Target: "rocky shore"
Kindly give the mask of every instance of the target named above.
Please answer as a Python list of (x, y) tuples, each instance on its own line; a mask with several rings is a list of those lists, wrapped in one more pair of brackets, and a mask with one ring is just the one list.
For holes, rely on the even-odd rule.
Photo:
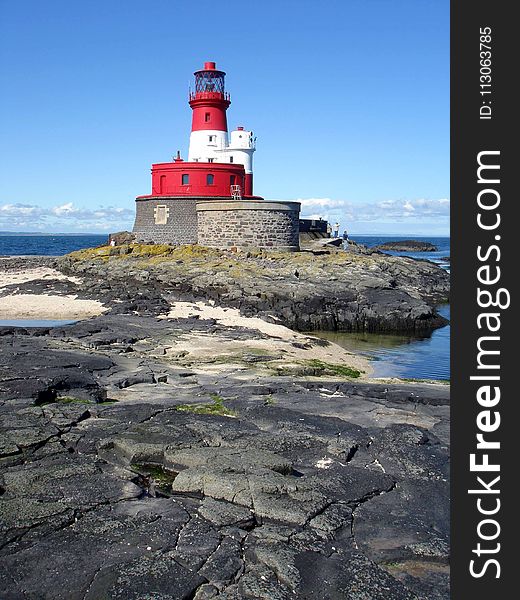
[(42, 599), (264, 599), (439, 600), (449, 598), (449, 385), (372, 380), (367, 361), (302, 331), (315, 329), (424, 330), (440, 325), (434, 304), (448, 297), (448, 276), (432, 264), (376, 254), (237, 255), (195, 248), (121, 247), (82, 252), (57, 259), (5, 259), (0, 266), (5, 275), (0, 300), (43, 296), (99, 303), (97, 316), (61, 328), (0, 328), (0, 469), (0, 586), (3, 600)]
[(125, 301), (131, 294), (133, 302), (161, 302), (168, 295), (176, 299), (215, 301), (220, 306), (237, 308), (246, 316), (257, 316), (274, 320), (299, 331), (315, 330), (409, 332), (425, 333), (447, 323), (436, 311), (435, 304), (448, 301), (449, 293), (449, 274), (432, 263), (367, 251), (363, 253), (347, 252), (333, 248), (321, 252), (237, 254), (189, 246), (174, 249), (167, 246), (124, 246), (73, 253), (59, 259), (56, 266), (64, 273), (85, 278), (81, 293), (93, 299)]

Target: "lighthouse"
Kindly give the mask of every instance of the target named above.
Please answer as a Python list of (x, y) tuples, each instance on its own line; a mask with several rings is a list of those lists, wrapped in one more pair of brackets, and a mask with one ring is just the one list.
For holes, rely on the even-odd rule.
[(188, 156), (188, 161), (198, 162), (240, 164), (244, 166), (245, 174), (243, 196), (253, 196), (253, 172), (252, 167), (255, 142), (252, 131), (247, 131), (241, 126), (232, 132), (229, 141), (226, 111), (231, 103), (230, 96), (225, 90), (225, 72), (217, 70), (215, 62), (205, 62), (204, 68), (195, 72), (195, 86), (194, 91), (190, 91), (189, 102), (192, 112), (192, 125)]
[(216, 247), (261, 247), (294, 250), (298, 248), (299, 216), (299, 202), (266, 201), (253, 193), (253, 155), (255, 151), (255, 138), (253, 132), (240, 126), (228, 133), (227, 111), (231, 103), (230, 95), (225, 88), (225, 72), (218, 69), (215, 62), (204, 62), (203, 68), (194, 72), (194, 87), (189, 91), (188, 102), (192, 111), (191, 128), (187, 160), (182, 159), (179, 151), (172, 161), (152, 164), (152, 194), (136, 197), (136, 218), (133, 231), (138, 241), (179, 245), (196, 243)]

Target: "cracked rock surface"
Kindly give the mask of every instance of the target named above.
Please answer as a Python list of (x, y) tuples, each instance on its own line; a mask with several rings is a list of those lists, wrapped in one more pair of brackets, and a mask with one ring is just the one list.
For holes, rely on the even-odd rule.
[[(449, 387), (445, 385), (348, 379), (344, 377), (286, 377), (268, 369), (273, 353), (252, 355), (250, 345), (266, 337), (259, 331), (196, 318), (157, 319), (165, 307), (149, 291), (148, 302), (123, 301), (107, 314), (65, 327), (32, 329), (0, 328), (0, 570), (1, 600), (201, 599), (266, 599), (439, 600), (448, 598), (449, 520)], [(220, 363), (193, 359), (187, 351), (176, 352), (176, 345), (186, 335), (240, 345), (245, 360)]]

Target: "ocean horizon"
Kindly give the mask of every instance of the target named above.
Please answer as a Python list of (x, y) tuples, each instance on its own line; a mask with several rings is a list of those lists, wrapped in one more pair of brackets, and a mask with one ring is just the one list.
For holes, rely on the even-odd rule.
[[(74, 251), (102, 245), (108, 242), (108, 233), (81, 234), (77, 233), (64, 233), (0, 232), (0, 256), (25, 256), (29, 255), (58, 256)], [(438, 253), (446, 256), (449, 252), (449, 236), (441, 236), (374, 234), (373, 235), (352, 233), (348, 236), (354, 241), (372, 247), (390, 239), (397, 241), (413, 239), (421, 241), (429, 241), (438, 247)], [(417, 257), (434, 260), (439, 258), (428, 253), (408, 253), (398, 253), (408, 256)]]

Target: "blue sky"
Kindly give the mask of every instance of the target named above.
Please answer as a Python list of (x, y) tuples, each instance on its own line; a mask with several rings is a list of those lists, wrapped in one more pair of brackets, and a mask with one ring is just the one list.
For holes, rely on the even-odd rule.
[(191, 113), (186, 96), (193, 72), (209, 59), (227, 72), (226, 86), (233, 100), (227, 116), (230, 128), (241, 125), (253, 130), (258, 139), (255, 157), (255, 192), (268, 199), (302, 200), (302, 213), (337, 220), (352, 233), (371, 233), (440, 235), (449, 233), (449, 0), (265, 0), (261, 2), (156, 0), (20, 1), (0, 0), (0, 128), (0, 230), (72, 232), (104, 232), (132, 228), (135, 196), (150, 193), (150, 164), (170, 160), (178, 148), (187, 155)]

